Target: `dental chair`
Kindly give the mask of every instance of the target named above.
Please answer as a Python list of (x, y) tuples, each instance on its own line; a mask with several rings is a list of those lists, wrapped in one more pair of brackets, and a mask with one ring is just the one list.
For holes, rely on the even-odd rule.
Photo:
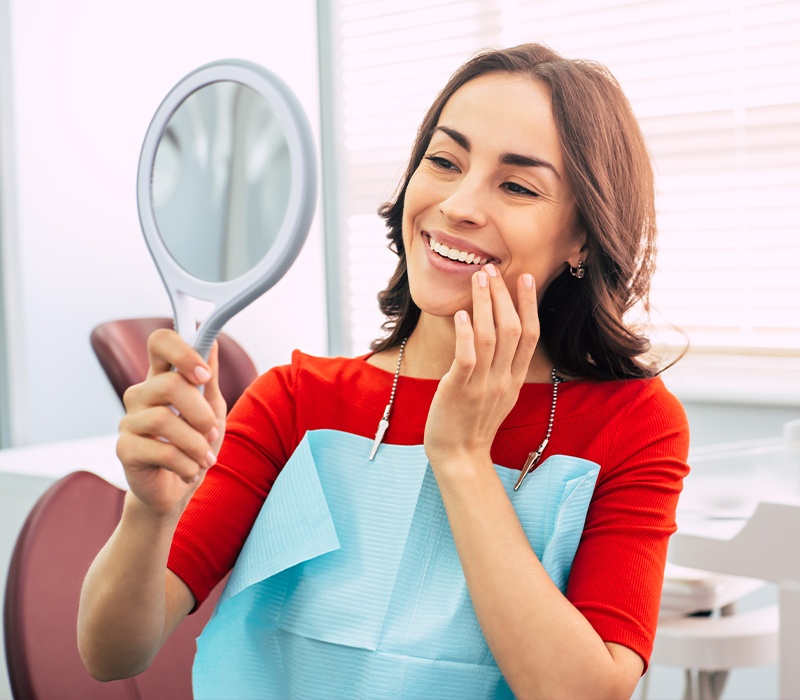
[(212, 611), (224, 585), (224, 580), (197, 611), (185, 619), (165, 644), (148, 670), (132, 678), (102, 683), (93, 679), (86, 670), (78, 654), (76, 629), (79, 598), (82, 581), (93, 559), (114, 530), (121, 514), (124, 492), (95, 474), (78, 470), (58, 480), (39, 499), (27, 518), (16, 542), (9, 567), (4, 604), (5, 651), (11, 689), (14, 700), (145, 700), (149, 699), (192, 700), (191, 668), (195, 651), (195, 642)]
[[(103, 323), (94, 328), (90, 335), (91, 345), (102, 367), (121, 401), (127, 387), (145, 380), (148, 370), (147, 339), (156, 329), (173, 328), (173, 319), (164, 317), (116, 320)], [(252, 360), (243, 348), (226, 333), (218, 335), (220, 371), (220, 387), (229, 411), (239, 397), (259, 374)]]

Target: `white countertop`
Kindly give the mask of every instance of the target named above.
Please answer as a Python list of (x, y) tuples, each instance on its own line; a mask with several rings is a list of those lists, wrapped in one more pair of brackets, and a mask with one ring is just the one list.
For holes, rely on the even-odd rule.
[(116, 434), (90, 438), (0, 450), (0, 472), (30, 476), (57, 479), (71, 472), (83, 470), (95, 473), (121, 488), (128, 489), (123, 469), (116, 455)]

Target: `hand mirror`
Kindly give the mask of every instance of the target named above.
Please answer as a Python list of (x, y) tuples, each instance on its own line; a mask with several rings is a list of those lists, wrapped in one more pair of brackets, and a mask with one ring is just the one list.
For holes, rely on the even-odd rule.
[[(216, 336), (230, 318), (275, 284), (294, 262), (306, 238), (315, 209), (317, 184), (315, 151), (309, 123), (296, 97), (281, 79), (260, 66), (241, 60), (222, 60), (202, 66), (182, 79), (168, 94), (155, 113), (146, 134), (139, 161), (137, 187), (139, 217), (146, 242), (170, 296), (177, 332), (206, 359)], [(206, 318), (198, 318), (197, 309), (203, 308)]]

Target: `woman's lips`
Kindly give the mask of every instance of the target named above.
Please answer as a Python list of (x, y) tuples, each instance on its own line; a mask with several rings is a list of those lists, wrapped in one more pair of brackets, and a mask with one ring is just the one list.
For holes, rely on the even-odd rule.
[(478, 266), (491, 262), (496, 264), (500, 262), (498, 259), (478, 249), (475, 249), (462, 242), (432, 233), (423, 233), (422, 235), (426, 238), (430, 249), (435, 255), (449, 261), (462, 264), (466, 266)]

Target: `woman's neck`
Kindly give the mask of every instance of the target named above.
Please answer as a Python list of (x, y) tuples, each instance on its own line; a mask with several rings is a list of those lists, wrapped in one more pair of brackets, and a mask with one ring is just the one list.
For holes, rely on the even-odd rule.
[[(453, 319), (432, 316), (422, 312), (415, 328), (409, 337), (405, 349), (400, 375), (426, 379), (440, 379), (450, 368), (455, 356), (455, 331)], [(526, 378), (526, 383), (550, 383), (553, 364), (542, 346), (538, 346), (532, 359)], [(376, 356), (374, 364), (381, 366), (385, 364), (394, 370), (398, 349), (393, 348)]]
[(455, 334), (454, 323), (452, 319), (436, 317), (422, 312), (416, 325), (408, 340), (404, 357), (402, 374), (419, 378), (440, 379), (451, 367), (455, 354)]

